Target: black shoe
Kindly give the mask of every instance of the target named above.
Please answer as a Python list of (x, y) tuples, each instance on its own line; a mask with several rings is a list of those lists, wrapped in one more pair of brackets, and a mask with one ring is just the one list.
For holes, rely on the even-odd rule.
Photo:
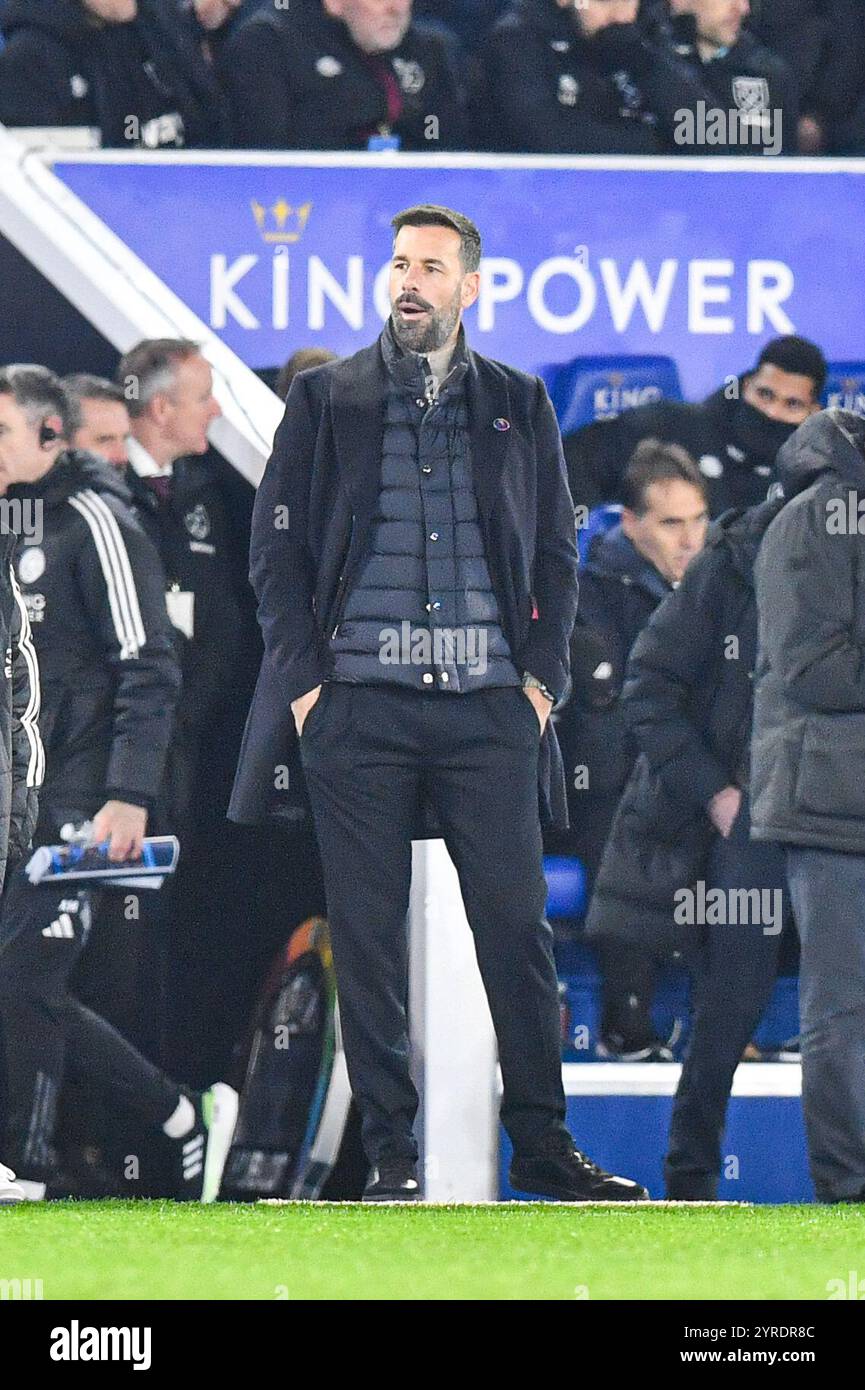
[(623, 1201), (635, 1202), (649, 1200), (648, 1190), (633, 1181), (609, 1174), (576, 1149), (569, 1135), (557, 1133), (536, 1150), (514, 1154), (510, 1168), (509, 1179), (511, 1187), (518, 1191), (563, 1201), (581, 1201), (590, 1202)]
[(672, 1063), (674, 1059), (672, 1051), (661, 1039), (654, 1037), (638, 1041), (634, 1040), (628, 1041), (617, 1035), (599, 1038), (596, 1048), (598, 1058), (608, 1061), (632, 1063), (637, 1062), (657, 1062)]
[(414, 1202), (420, 1200), (420, 1190), (417, 1178), (416, 1165), (408, 1160), (381, 1160), (379, 1166), (373, 1168), (363, 1194), (363, 1202)]

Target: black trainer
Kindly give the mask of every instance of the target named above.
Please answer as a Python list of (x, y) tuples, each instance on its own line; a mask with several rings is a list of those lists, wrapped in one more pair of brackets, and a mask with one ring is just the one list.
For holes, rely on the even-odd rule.
[(420, 1189), (417, 1179), (416, 1165), (408, 1160), (385, 1160), (380, 1161), (379, 1166), (373, 1168), (363, 1194), (363, 1202), (411, 1202), (420, 1200)]
[(535, 1150), (514, 1154), (510, 1167), (509, 1180), (512, 1188), (523, 1193), (565, 1201), (605, 1202), (610, 1201), (635, 1202), (649, 1200), (649, 1193), (644, 1187), (628, 1179), (609, 1174), (574, 1147), (573, 1141), (567, 1133), (556, 1132)]

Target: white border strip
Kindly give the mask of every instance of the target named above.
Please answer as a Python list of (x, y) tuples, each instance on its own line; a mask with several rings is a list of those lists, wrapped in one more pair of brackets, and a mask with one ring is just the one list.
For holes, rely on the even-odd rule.
[(646, 171), (709, 172), (716, 173), (745, 172), (830, 175), (840, 173), (862, 175), (865, 171), (865, 159), (856, 157), (748, 156), (583, 156), (450, 153), (258, 151), (137, 151), (110, 150), (88, 151), (38, 148), (31, 151), (30, 157), (51, 164), (94, 164), (101, 165), (265, 167), (392, 169), (545, 170)]
[[(675, 1093), (681, 1073), (681, 1065), (674, 1063), (565, 1063), (562, 1067), (565, 1096), (671, 1096)], [(796, 1097), (801, 1096), (801, 1063), (762, 1063), (741, 1063), (735, 1072), (732, 1096), (753, 1098)]]

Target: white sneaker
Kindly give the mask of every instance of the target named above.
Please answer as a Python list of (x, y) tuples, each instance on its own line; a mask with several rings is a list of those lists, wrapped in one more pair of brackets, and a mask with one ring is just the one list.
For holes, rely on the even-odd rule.
[(15, 1173), (0, 1162), (0, 1205), (10, 1205), (19, 1203), (27, 1199), (24, 1189), (15, 1181)]

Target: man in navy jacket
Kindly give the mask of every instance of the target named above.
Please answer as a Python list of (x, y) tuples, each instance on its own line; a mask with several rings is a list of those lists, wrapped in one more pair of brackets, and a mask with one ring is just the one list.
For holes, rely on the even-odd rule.
[(551, 819), (565, 817), (562, 767), (548, 713), (567, 688), (569, 642), (577, 607), (577, 559), (573, 510), (555, 418), (542, 382), (468, 350), (461, 315), (478, 297), (480, 236), (470, 220), (444, 207), (424, 206), (398, 214), (390, 279), (391, 315), (378, 343), (348, 358), (296, 376), (254, 511), (250, 567), (267, 651), (247, 728), (232, 810), (241, 819), (260, 814), (280, 772), (294, 724), (321, 849), (348, 1067), (372, 1170), (369, 1200), (411, 1200), (419, 1197), (413, 1124), (418, 1098), (409, 1073), (406, 936), (412, 841), (423, 807), (432, 805), (458, 873), (495, 1026), (504, 1081), (502, 1118), (514, 1144), (511, 1181), (518, 1189), (570, 1200), (641, 1198), (644, 1189), (604, 1173), (577, 1151), (564, 1125), (556, 978), (545, 906), (539, 799)]

